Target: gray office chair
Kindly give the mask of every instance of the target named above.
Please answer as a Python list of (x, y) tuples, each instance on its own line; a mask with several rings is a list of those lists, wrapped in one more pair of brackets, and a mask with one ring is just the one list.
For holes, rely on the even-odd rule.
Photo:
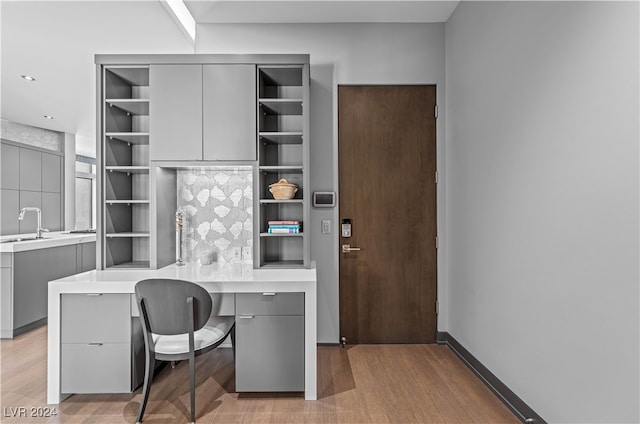
[(221, 295), (210, 294), (201, 286), (187, 281), (170, 279), (147, 279), (138, 282), (134, 288), (139, 308), (145, 345), (146, 361), (143, 394), (137, 418), (138, 424), (142, 421), (155, 369), (155, 360), (170, 361), (189, 360), (190, 380), (190, 398), (191, 422), (195, 424), (195, 356), (205, 353), (217, 347), (231, 334), (233, 344), (235, 317), (225, 317), (211, 316), (213, 302), (212, 295), (217, 301)]

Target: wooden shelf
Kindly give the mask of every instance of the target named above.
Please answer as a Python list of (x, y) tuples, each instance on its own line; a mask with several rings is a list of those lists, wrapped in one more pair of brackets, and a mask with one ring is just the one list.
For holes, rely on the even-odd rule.
[(130, 199), (126, 200), (118, 199), (106, 199), (105, 202), (107, 204), (148, 204), (151, 202), (148, 200), (134, 200)]
[(149, 86), (149, 66), (109, 66), (108, 71), (116, 75), (125, 81), (132, 86)]
[(304, 264), (302, 260), (283, 260), (281, 261), (265, 261), (262, 266), (264, 268), (303, 268)]
[(120, 233), (107, 233), (105, 236), (108, 238), (146, 238), (150, 237), (150, 233), (132, 232), (124, 232)]
[(133, 115), (149, 115), (149, 99), (106, 99), (105, 101), (109, 106), (113, 107), (117, 107), (122, 110)]
[(260, 140), (266, 143), (277, 144), (302, 144), (303, 140), (303, 136), (302, 132), (260, 132), (259, 135)]
[(302, 99), (259, 99), (259, 104), (262, 108), (263, 112), (269, 115), (302, 115), (303, 111), (303, 106)]
[(112, 139), (118, 140), (122, 142), (133, 144), (148, 145), (149, 143), (149, 132), (108, 132), (104, 134), (107, 138)]
[(278, 199), (260, 199), (259, 202), (261, 204), (298, 204), (302, 205), (305, 201), (302, 199), (297, 199), (293, 198), (295, 199), (288, 199), (284, 200)]
[(293, 66), (293, 67), (288, 66), (282, 67), (269, 66), (267, 67), (261, 67), (260, 71), (266, 84), (272, 86), (302, 86), (303, 82), (301, 68)]
[(149, 261), (129, 261), (131, 262), (126, 262), (110, 266), (108, 269), (147, 269), (151, 266)]
[(260, 233), (260, 237), (301, 237), (305, 234), (302, 232), (298, 233)]
[(145, 174), (149, 173), (149, 166), (106, 166), (105, 169), (111, 172), (118, 172), (130, 174)]
[(259, 170), (266, 173), (303, 173), (303, 166), (259, 166)]

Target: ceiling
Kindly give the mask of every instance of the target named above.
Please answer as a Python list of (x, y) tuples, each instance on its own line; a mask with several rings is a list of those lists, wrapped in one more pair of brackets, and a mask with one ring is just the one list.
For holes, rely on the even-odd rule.
[[(0, 0), (1, 36), (1, 67), (0, 116), (4, 119), (28, 125), (76, 134), (77, 154), (95, 157), (95, 77), (94, 54), (181, 53), (194, 53), (194, 47), (159, 0), (135, 1), (14, 1)], [(242, 0), (198, 1), (189, 0), (185, 2), (197, 23), (275, 23), (380, 22), (445, 22), (457, 5), (459, 1), (396, 1), (332, 0), (246, 1)], [(30, 75), (37, 79), (32, 82), (23, 80), (20, 75)], [(53, 120), (45, 119), (44, 115), (53, 116)]]

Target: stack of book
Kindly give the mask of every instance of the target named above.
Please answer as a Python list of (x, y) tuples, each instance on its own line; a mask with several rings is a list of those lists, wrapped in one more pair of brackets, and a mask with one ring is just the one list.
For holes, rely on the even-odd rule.
[(268, 221), (268, 233), (273, 234), (297, 234), (301, 232), (301, 223), (298, 221)]

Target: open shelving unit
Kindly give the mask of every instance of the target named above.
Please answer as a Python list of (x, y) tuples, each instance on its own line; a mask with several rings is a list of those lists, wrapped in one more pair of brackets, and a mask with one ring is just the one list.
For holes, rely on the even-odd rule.
[[(309, 222), (309, 194), (305, 190), (309, 185), (308, 161), (309, 149), (308, 143), (309, 119), (308, 115), (309, 77), (308, 63), (301, 65), (279, 65), (258, 66), (257, 79), (258, 94), (257, 103), (258, 152), (257, 211), (257, 229), (254, 238), (254, 267), (310, 267), (309, 238), (305, 232), (304, 225)], [(275, 200), (269, 191), (269, 185), (277, 182), (282, 178), (299, 187), (293, 199), (287, 200)], [(269, 221), (299, 221), (302, 227), (300, 232), (295, 234), (272, 234), (268, 232)]]
[(102, 141), (99, 156), (100, 179), (101, 223), (98, 228), (100, 269), (121, 268), (149, 268), (149, 206), (149, 66), (140, 66), (101, 66), (102, 95), (99, 137)]

